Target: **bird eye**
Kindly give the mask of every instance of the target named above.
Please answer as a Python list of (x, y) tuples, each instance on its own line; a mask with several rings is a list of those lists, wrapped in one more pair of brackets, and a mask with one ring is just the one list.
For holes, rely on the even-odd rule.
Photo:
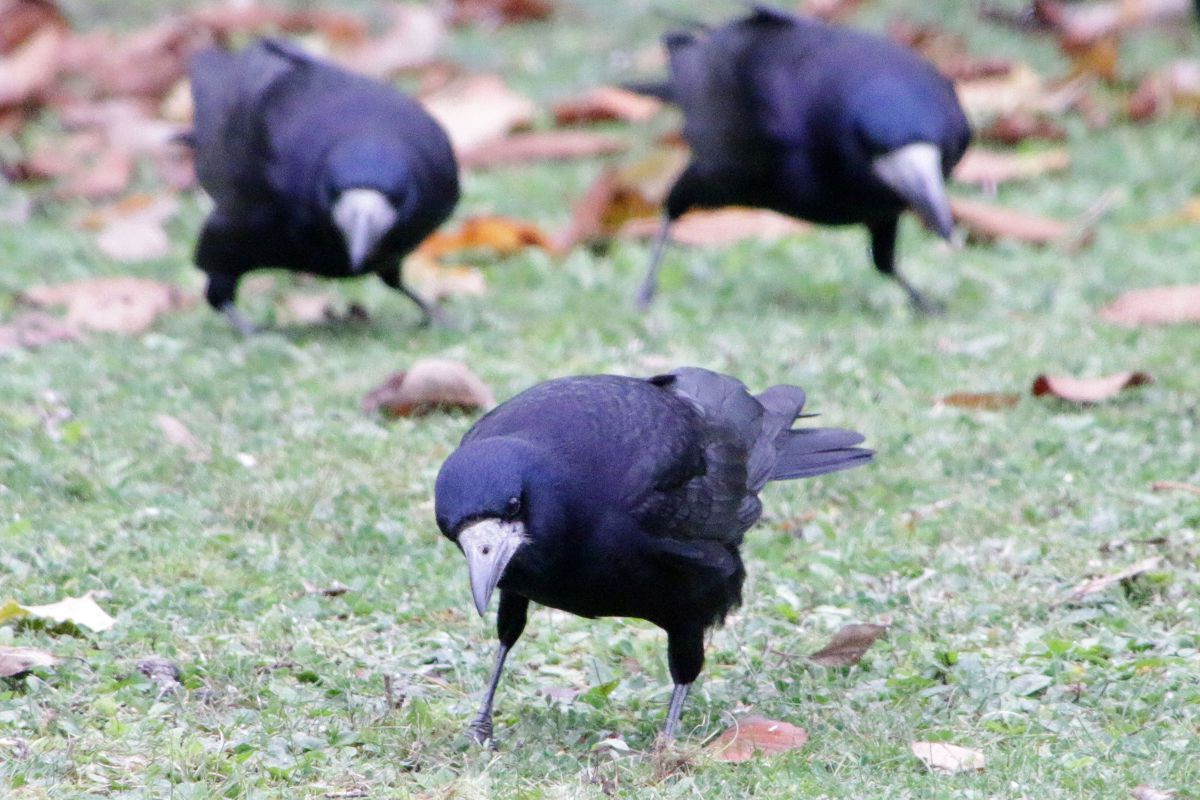
[(515, 496), (508, 499), (505, 509), (505, 516), (510, 517), (514, 517), (521, 511), (521, 502), (520, 498)]

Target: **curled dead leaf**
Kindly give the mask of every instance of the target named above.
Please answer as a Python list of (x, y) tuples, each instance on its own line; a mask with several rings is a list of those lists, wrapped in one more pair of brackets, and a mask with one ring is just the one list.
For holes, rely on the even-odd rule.
[(1016, 406), (1020, 399), (1019, 395), (1012, 393), (984, 392), (956, 392), (938, 398), (937, 404), (972, 410), (983, 410), (992, 411), (1006, 409)]
[(1070, 376), (1051, 376), (1043, 374), (1036, 377), (1032, 387), (1032, 395), (1037, 396), (1049, 395), (1075, 403), (1093, 403), (1110, 398), (1129, 388), (1151, 383), (1151, 376), (1143, 372), (1127, 371), (1097, 378), (1077, 378)]
[(852, 666), (858, 663), (874, 642), (886, 635), (888, 627), (884, 625), (870, 624), (850, 624), (839, 629), (826, 646), (809, 656), (809, 660), (821, 666), (830, 667)]
[(1051, 607), (1057, 607), (1067, 603), (1072, 603), (1093, 595), (1106, 591), (1116, 585), (1141, 575), (1158, 567), (1163, 561), (1162, 556), (1154, 556), (1145, 559), (1115, 573), (1086, 580), (1074, 588)]
[(389, 416), (418, 416), (445, 409), (473, 410), (490, 407), (496, 403), (491, 389), (462, 362), (448, 359), (431, 358), (418, 360), (408, 370), (393, 374), (382, 384), (369, 392), (362, 401), (363, 411), (369, 413), (379, 412)]
[(6, 646), (0, 645), (0, 677), (19, 677), (36, 668), (46, 668), (56, 666), (60, 660), (49, 653), (35, 648)]
[(809, 741), (806, 730), (785, 722), (771, 720), (761, 716), (750, 716), (740, 720), (705, 748), (716, 761), (743, 762), (759, 756), (768, 756), (802, 748)]
[(32, 288), (23, 293), (22, 300), (37, 306), (67, 306), (67, 322), (80, 329), (134, 335), (147, 331), (161, 315), (188, 307), (196, 299), (185, 295), (173, 285), (149, 279), (126, 276), (86, 279), (66, 283)]
[(617, 121), (631, 123), (643, 123), (662, 110), (663, 102), (657, 98), (636, 93), (619, 87), (601, 86), (592, 89), (579, 98), (560, 102), (554, 106), (555, 123), (562, 126)]
[(990, 150), (976, 147), (969, 149), (954, 171), (953, 178), (958, 182), (991, 187), (1008, 182), (1028, 180), (1067, 169), (1070, 164), (1070, 153), (1065, 149), (1055, 149), (1038, 152), (1014, 152)]
[(986, 759), (983, 753), (978, 750), (942, 742), (914, 742), (910, 745), (912, 753), (932, 771), (948, 775), (966, 771), (983, 771), (986, 767)]
[(1099, 312), (1099, 316), (1109, 322), (1130, 327), (1200, 322), (1200, 285), (1184, 285), (1180, 286), (1157, 287), (1132, 290), (1123, 294)]
[(54, 603), (43, 605), (23, 605), (11, 599), (0, 605), (0, 624), (15, 619), (30, 617), (59, 624), (70, 623), (99, 632), (105, 631), (113, 627), (116, 621), (97, 604), (92, 593), (90, 592), (80, 597), (67, 598)]
[(459, 79), (422, 99), (426, 109), (446, 130), (456, 154), (462, 155), (484, 144), (504, 136), (516, 128), (527, 126), (532, 121), (537, 108), (531, 99), (514, 91), (497, 75), (481, 74)]
[(514, 134), (478, 144), (462, 152), (460, 158), (460, 166), (469, 169), (484, 169), (501, 165), (581, 159), (610, 155), (622, 152), (629, 146), (622, 137), (587, 131), (540, 131)]

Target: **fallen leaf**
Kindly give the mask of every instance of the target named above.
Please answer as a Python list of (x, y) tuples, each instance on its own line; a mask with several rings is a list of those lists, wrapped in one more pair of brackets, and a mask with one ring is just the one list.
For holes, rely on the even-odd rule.
[(22, 348), (33, 350), (55, 342), (68, 341), (77, 341), (82, 338), (78, 330), (73, 326), (57, 317), (37, 311), (20, 314), (10, 322), (0, 326), (0, 352)]
[(494, 406), (495, 400), (492, 390), (462, 362), (446, 359), (432, 358), (418, 360), (408, 370), (396, 373), (366, 395), (362, 402), (362, 409), (368, 413), (380, 412), (388, 416), (417, 416), (444, 409), (474, 410)]
[(911, 750), (931, 771), (948, 775), (966, 771), (983, 771), (986, 767), (986, 758), (981, 751), (942, 742), (912, 742)]
[(1051, 376), (1043, 374), (1036, 377), (1032, 387), (1032, 394), (1036, 396), (1051, 395), (1057, 398), (1077, 403), (1093, 403), (1113, 397), (1125, 389), (1151, 383), (1153, 379), (1147, 373), (1127, 371), (1098, 378), (1077, 378), (1070, 376)]
[(482, 271), (477, 267), (454, 264), (445, 264), (418, 251), (409, 256), (405, 263), (404, 272), (405, 280), (424, 298), (436, 302), (452, 296), (481, 296), (487, 293), (486, 279)]
[(1067, 169), (1071, 160), (1069, 151), (1065, 149), (1055, 149), (1036, 152), (1011, 152), (970, 148), (955, 169), (952, 176), (957, 182), (993, 187), (1003, 183), (1033, 179)]
[(440, 259), (446, 256), (473, 250), (484, 250), (500, 257), (512, 255), (530, 246), (551, 249), (552, 241), (533, 223), (502, 216), (477, 216), (467, 218), (456, 231), (439, 230), (422, 242), (417, 252), (431, 258)]
[(997, 117), (976, 133), (979, 141), (992, 142), (1012, 146), (1031, 140), (1051, 141), (1066, 141), (1067, 133), (1064, 127), (1050, 117), (1025, 110), (1019, 109), (1010, 113)]
[(1121, 295), (1109, 305), (1099, 311), (1099, 316), (1109, 322), (1130, 327), (1200, 322), (1200, 285), (1182, 285), (1176, 286), (1147, 288), (1132, 290)]
[(1146, 784), (1140, 784), (1131, 791), (1131, 796), (1136, 800), (1171, 800), (1177, 795), (1174, 791), (1158, 789)]
[(32, 648), (4, 646), (0, 644), (0, 678), (18, 677), (38, 667), (53, 667), (59, 663), (59, 659), (44, 651)]
[(78, 172), (70, 175), (64, 183), (57, 187), (55, 194), (60, 200), (79, 199), (94, 200), (116, 196), (124, 192), (132, 181), (134, 164), (130, 153), (121, 149), (111, 148), (101, 152), (93, 162)]
[(60, 25), (48, 25), (42, 27), (5, 55), (0, 56), (0, 108), (16, 107), (31, 101), (47, 90), (57, 77), (61, 62), (61, 53), (67, 38), (66, 32)]
[(169, 254), (171, 242), (163, 226), (179, 211), (179, 202), (174, 196), (138, 194), (128, 197), (117, 203), (89, 213), (83, 220), (84, 227), (99, 228), (96, 238), (98, 248), (109, 257), (122, 262), (133, 262), (161, 258)]
[(67, 20), (55, 3), (47, 0), (0, 0), (0, 55), (7, 55), (40, 31), (48, 27), (68, 28)]
[(462, 152), (459, 160), (462, 167), (468, 169), (483, 169), (503, 165), (537, 162), (570, 160), (610, 155), (622, 152), (628, 148), (627, 141), (617, 136), (587, 131), (540, 131), (514, 134), (478, 144)]
[(507, 134), (516, 128), (529, 125), (537, 111), (532, 99), (513, 91), (498, 75), (482, 74), (458, 80), (422, 99), (426, 109), (445, 129), (456, 153), (460, 155)]
[(1045, 104), (1048, 93), (1043, 80), (1028, 64), (1022, 62), (1014, 65), (1003, 75), (984, 76), (956, 82), (955, 88), (959, 101), (967, 115), (974, 120), (1012, 114), (1021, 111), (1038, 111)]
[(974, 57), (969, 53), (964, 39), (935, 24), (921, 24), (902, 17), (891, 19), (887, 28), (889, 38), (915, 50), (934, 65), (940, 72), (952, 81), (960, 81), (1007, 75), (1013, 68), (1013, 63), (1006, 58)]
[[(686, 213), (671, 225), (671, 240), (676, 243), (697, 247), (725, 247), (747, 240), (773, 242), (808, 233), (813, 229), (811, 224), (770, 210), (739, 207), (728, 207), (714, 210), (694, 210)], [(661, 225), (660, 219), (629, 220), (619, 231), (622, 238), (647, 239), (656, 235)]]
[(1176, 481), (1154, 481), (1151, 486), (1152, 491), (1158, 492), (1167, 491), (1181, 491), (1190, 493), (1200, 495), (1200, 486)]
[(808, 735), (805, 730), (785, 722), (771, 720), (758, 715), (741, 719), (705, 748), (715, 760), (729, 762), (743, 762), (758, 756), (768, 756), (802, 748), (808, 742)]
[(1162, 556), (1152, 556), (1136, 563), (1116, 573), (1087, 580), (1078, 585), (1052, 606), (1056, 607), (1068, 603), (1075, 602), (1089, 596), (1103, 592), (1118, 584), (1140, 575), (1156, 568), (1163, 560)]
[(91, 591), (81, 597), (68, 598), (48, 605), (22, 605), (11, 599), (0, 606), (0, 624), (16, 618), (30, 617), (45, 620), (58, 624), (70, 623), (99, 632), (105, 631), (115, 626), (115, 620), (104, 611), (94, 600)]
[(167, 442), (175, 446), (182, 448), (187, 452), (189, 460), (195, 462), (206, 462), (210, 457), (209, 451), (190, 431), (182, 421), (168, 414), (161, 413), (156, 416), (155, 421)]
[(434, 61), (444, 45), (446, 32), (442, 17), (431, 8), (407, 4), (390, 5), (386, 7), (391, 23), (380, 37), (366, 39), (351, 48), (335, 49), (331, 55), (333, 60), (347, 68), (380, 80), (390, 80), (400, 73), (424, 67)]
[(150, 657), (138, 661), (135, 666), (137, 671), (154, 682), (162, 692), (173, 692), (181, 686), (181, 673), (178, 666), (173, 662), (167, 659), (159, 657)]
[(149, 279), (126, 276), (95, 278), (32, 288), (22, 294), (23, 300), (37, 306), (67, 306), (67, 321), (77, 328), (96, 331), (128, 334), (133, 335), (143, 333), (151, 327), (160, 315), (190, 306), (196, 298), (186, 296), (173, 285)]
[(302, 580), (302, 584), (305, 594), (331, 597), (335, 597), (343, 595), (349, 591), (349, 588), (335, 581), (333, 585), (326, 587), (321, 587), (307, 580)]
[(552, 15), (554, 7), (549, 0), (453, 0), (452, 21), (455, 25), (486, 23), (494, 25), (505, 23), (515, 23), (537, 21), (547, 19)]
[(805, 0), (801, 7), (801, 13), (807, 15), (816, 17), (827, 22), (843, 22), (854, 14), (862, 5), (865, 0)]
[(986, 410), (990, 411), (1006, 409), (1016, 406), (1020, 400), (1020, 396), (1014, 393), (982, 392), (956, 392), (938, 398), (937, 404), (973, 410)]
[(1135, 121), (1143, 121), (1170, 113), (1176, 110), (1200, 111), (1200, 60), (1187, 59), (1175, 62), (1145, 78), (1129, 98), (1126, 107), (1128, 116)]
[(821, 666), (830, 667), (843, 667), (856, 665), (872, 644), (888, 632), (887, 626), (872, 624), (850, 624), (839, 629), (826, 646), (809, 656), (809, 660)]
[(560, 102), (554, 105), (554, 116), (556, 124), (563, 126), (616, 121), (634, 123), (646, 122), (662, 109), (663, 103), (657, 98), (639, 94), (619, 87), (602, 86), (591, 89), (580, 98)]
[(965, 228), (971, 236), (984, 240), (1009, 239), (1040, 246), (1052, 244), (1066, 239), (1072, 228), (1065, 222), (1035, 214), (979, 201), (960, 198), (950, 198), (950, 205), (955, 222)]

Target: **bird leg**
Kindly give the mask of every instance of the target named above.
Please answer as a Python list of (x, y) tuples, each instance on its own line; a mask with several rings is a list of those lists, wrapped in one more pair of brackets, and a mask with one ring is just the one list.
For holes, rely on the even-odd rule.
[(674, 688), (669, 706), (667, 718), (660, 739), (665, 743), (672, 741), (675, 737), (676, 731), (679, 725), (684, 704), (691, 687), (692, 683), (682, 684), (676, 683)]
[(636, 298), (636, 304), (639, 310), (644, 311), (648, 310), (654, 299), (656, 293), (658, 281), (658, 274), (668, 245), (670, 241), (670, 228), (672, 220), (669, 215), (663, 214), (660, 227), (653, 242), (651, 260)]
[(873, 261), (878, 271), (894, 280), (905, 290), (914, 309), (923, 315), (937, 315), (945, 310), (940, 304), (927, 298), (896, 269), (895, 260), (895, 253), (899, 216), (881, 221), (868, 224), (871, 240), (870, 247)]
[(492, 718), (494, 697), (510, 647), (502, 642), (499, 646), (488, 688), (478, 711), (468, 726), (468, 734), (475, 743), (482, 746), (493, 740), (493, 725)]
[(425, 300), (403, 282), (399, 265), (383, 270), (379, 274), (386, 285), (402, 293), (418, 306), (423, 315), (422, 327), (430, 325), (446, 326), (447, 322), (445, 316), (438, 305)]
[(255, 335), (258, 331), (257, 327), (244, 316), (232, 301), (228, 301), (220, 306), (220, 312), (225, 316), (232, 326), (239, 334), (245, 338), (249, 338)]

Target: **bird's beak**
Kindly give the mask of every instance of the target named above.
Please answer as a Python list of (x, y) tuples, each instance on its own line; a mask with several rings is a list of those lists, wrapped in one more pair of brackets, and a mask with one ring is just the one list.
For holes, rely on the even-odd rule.
[(358, 188), (343, 191), (334, 203), (332, 216), (335, 224), (342, 233), (347, 248), (352, 271), (359, 272), (380, 241), (396, 222), (398, 213), (385, 196), (377, 190)]
[(953, 231), (953, 221), (943, 178), (941, 152), (937, 146), (925, 141), (907, 145), (875, 159), (872, 165), (875, 175), (906, 201), (929, 229), (945, 239), (949, 239)]
[(491, 597), (509, 562), (517, 550), (526, 540), (524, 523), (517, 521), (511, 521), (489, 518), (474, 523), (462, 530), (458, 537), (458, 542), (468, 562), (470, 585), (475, 606), (481, 617), (485, 614)]

